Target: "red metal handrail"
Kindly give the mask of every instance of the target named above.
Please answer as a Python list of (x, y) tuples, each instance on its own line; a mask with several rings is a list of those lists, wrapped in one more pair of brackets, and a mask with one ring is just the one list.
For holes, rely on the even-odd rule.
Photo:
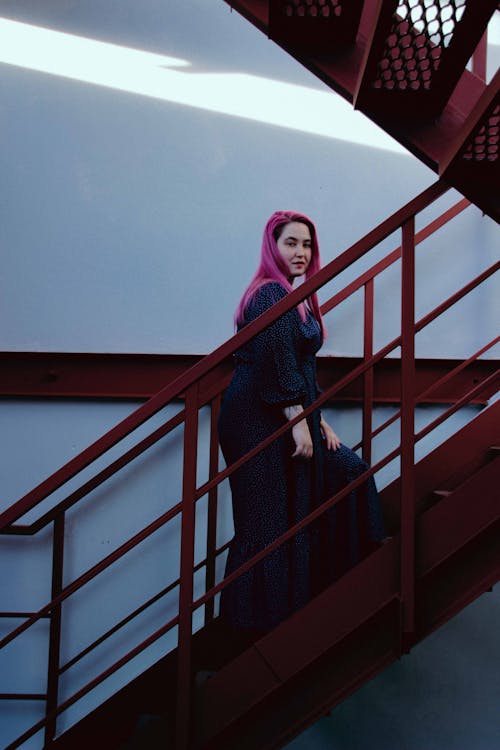
[(336, 258), (258, 318), (151, 398), (130, 415), (2, 513), (0, 517), (0, 531), (20, 518), (81, 471), (140, 426), (157, 412), (220, 364), (279, 317), (293, 308), (361, 257), (400, 227), (407, 218), (421, 211), (449, 190), (449, 186), (438, 180)]
[[(11, 514), (7, 511), (0, 516), (0, 528), (5, 533), (31, 533), (64, 516), (65, 510), (180, 423), (186, 421), (183, 501), (177, 504), (53, 597), (50, 603), (29, 618), (0, 642), (0, 648), (40, 619), (56, 611), (65, 599), (179, 513), (183, 512), (183, 559), (181, 577), (169, 586), (181, 585), (181, 609), (179, 615), (161, 630), (162, 634), (175, 625), (180, 624), (179, 651), (179, 746), (186, 746), (189, 714), (188, 708), (191, 625), (192, 612), (200, 606), (212, 602), (215, 595), (238, 576), (335, 504), (356, 487), (398, 455), (400, 448), (396, 449), (344, 489), (222, 582), (214, 586), (213, 570), (209, 575), (209, 567), (224, 548), (215, 549), (214, 526), (209, 531), (206, 593), (193, 601), (192, 575), (205, 561), (194, 566), (193, 552), (194, 532), (194, 503), (202, 496), (211, 492), (213, 518), (217, 500), (216, 490), (219, 484), (254, 454), (293, 426), (297, 419), (285, 425), (239, 461), (222, 471), (217, 470), (215, 428), (220, 386), (212, 397), (212, 415), (210, 479), (198, 488), (195, 483), (196, 467), (197, 413), (208, 397), (197, 392), (202, 379), (245, 342), (257, 334), (281, 315), (343, 270), (396, 229), (395, 220), (406, 225), (406, 243), (418, 242), (430, 233), (430, 226), (437, 228), (445, 222), (438, 220), (414, 237), (408, 222), (417, 210), (421, 210), (447, 190), (441, 183), (436, 183), (328, 265), (318, 274), (300, 287), (225, 344), (167, 387), (120, 424), (15, 504)], [(185, 409), (74, 492), (30, 526), (1, 526), (5, 522), (11, 524), (34, 507), (46, 497), (164, 406), (169, 397), (173, 398), (186, 391)], [(365, 361), (340, 381), (329, 388), (299, 417), (302, 419), (357, 377), (373, 370), (373, 365), (402, 343), (400, 335), (374, 355), (368, 356), (365, 347)], [(24, 741), (45, 725), (49, 736), (54, 727), (51, 723), (54, 718), (117, 669), (138, 653), (136, 648), (58, 707), (52, 709), (47, 717), (22, 736)], [(495, 264), (438, 307), (412, 326), (409, 334), (413, 335), (497, 270), (500, 264)], [(388, 266), (385, 258), (364, 275), (363, 284), (370, 284), (375, 276)], [(496, 372), (460, 400), (464, 403), (497, 379)], [(52, 671), (59, 675), (91, 649), (88, 647), (64, 666), (52, 665)], [(448, 220), (466, 207), (462, 201), (447, 212)], [(334, 299), (336, 305), (343, 299), (340, 292)], [(51, 649), (57, 642), (57, 631), (51, 641)], [(324, 311), (333, 307), (330, 301), (323, 306)], [(371, 397), (365, 403), (365, 408), (371, 408)], [(421, 436), (412, 436), (411, 445)], [(102, 643), (106, 633), (95, 642)], [(364, 436), (369, 443), (373, 434)], [(19, 740), (10, 747), (19, 747)], [(191, 517), (185, 515), (189, 506)], [(405, 591), (406, 599), (412, 593)]]

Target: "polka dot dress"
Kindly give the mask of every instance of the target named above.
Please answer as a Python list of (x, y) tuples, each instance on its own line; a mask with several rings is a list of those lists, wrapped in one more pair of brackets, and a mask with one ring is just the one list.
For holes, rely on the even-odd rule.
[[(384, 535), (383, 526), (375, 484), (371, 479), (323, 515), (321, 519), (270, 554), (253, 568), (227, 587), (221, 594), (221, 615), (227, 624), (237, 629), (270, 630), (367, 554)], [(226, 567), (227, 576), (366, 469), (366, 465), (353, 451), (342, 445), (337, 451), (327, 450), (320, 429), (320, 413), (316, 410), (308, 420), (313, 444), (313, 459), (292, 458), (294, 443), (290, 432), (263, 450), (230, 476), (235, 534), (230, 546)], [(318, 395), (315, 356), (322, 343), (320, 325), (310, 313), (304, 322), (296, 308), (287, 313), (239, 350), (235, 356), (235, 372), (223, 399), (219, 423), (219, 436), (226, 463), (230, 465), (286, 422), (282, 407), (293, 404), (310, 405)], [(288, 293), (278, 282), (271, 282), (260, 287), (246, 310), (245, 319), (248, 324)]]

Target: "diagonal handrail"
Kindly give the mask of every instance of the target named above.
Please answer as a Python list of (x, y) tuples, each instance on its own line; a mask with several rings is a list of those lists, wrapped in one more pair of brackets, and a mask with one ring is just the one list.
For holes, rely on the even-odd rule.
[(251, 323), (160, 391), (104, 435), (0, 514), (0, 531), (13, 523), (35, 507), (47, 497), (140, 426), (168, 403), (206, 375), (275, 320), (293, 308), (395, 231), (410, 217), (422, 210), (449, 190), (449, 186), (439, 179), (328, 264)]

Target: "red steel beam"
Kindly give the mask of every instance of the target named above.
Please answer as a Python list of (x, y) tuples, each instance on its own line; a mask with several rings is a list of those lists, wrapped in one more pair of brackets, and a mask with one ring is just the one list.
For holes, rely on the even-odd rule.
[(406, 221), (402, 228), (402, 254), (401, 349), (402, 357), (401, 380), (401, 510), (401, 591), (403, 607), (403, 649), (411, 644), (415, 630), (415, 515), (414, 412), (416, 389), (414, 360), (415, 356), (415, 246), (414, 241), (415, 227), (413, 218)]
[[(214, 486), (208, 493), (207, 526), (207, 545), (205, 585), (207, 591), (215, 584), (217, 548), (217, 520), (218, 498), (218, 486)], [(209, 459), (209, 478), (211, 479), (216, 476), (219, 470), (219, 448), (218, 431), (217, 427), (221, 404), (221, 396), (219, 395), (211, 402), (210, 436)], [(214, 618), (214, 600), (210, 600), (205, 607), (205, 625)]]
[(179, 602), (179, 619), (177, 661), (177, 698), (175, 750), (187, 750), (190, 742), (191, 694), (191, 657), (192, 611), (194, 576), (194, 553), (195, 537), (197, 466), (198, 422), (198, 383), (194, 383), (186, 392), (186, 414), (184, 428), (183, 485), (182, 496), (180, 579)]
[[(51, 715), (56, 710), (58, 703), (58, 695), (61, 633), (61, 602), (50, 610), (50, 625), (47, 688), (47, 694), (46, 715)], [(65, 515), (63, 514), (54, 519), (53, 534), (52, 576), (51, 599), (55, 599), (61, 593), (63, 586), (64, 543), (65, 529)], [(56, 732), (56, 718), (46, 723), (45, 730), (45, 745), (49, 746)]]
[[(144, 399), (150, 397), (203, 359), (203, 355), (182, 355), (88, 354), (24, 352), (1, 352), (0, 357), (0, 397), (12, 398), (61, 399)], [(379, 362), (374, 369), (374, 389), (373, 398), (375, 403), (397, 403), (400, 399), (399, 379), (400, 359), (394, 358)], [(319, 384), (328, 384), (352, 370), (362, 358), (337, 355), (327, 355), (317, 357)], [(416, 360), (416, 376), (420, 392), (432, 381), (443, 376), (459, 363), (458, 359), (420, 358)], [(435, 403), (448, 403), (460, 396), (464, 383), (460, 380), (447, 382), (429, 400)], [(335, 399), (339, 401), (360, 402), (364, 399), (361, 380), (350, 384)], [(464, 379), (481, 377), (494, 366), (494, 360), (481, 360)], [(234, 365), (229, 361), (216, 370), (221, 379), (230, 377)], [(44, 375), (49, 369), (59, 374), (56, 380), (48, 386)]]
[[(372, 449), (372, 425), (374, 394), (374, 369), (370, 368), (365, 371), (363, 378), (363, 406), (362, 429), (362, 455), (364, 460), (369, 464), (371, 463)], [(365, 285), (364, 308), (364, 361), (369, 360), (373, 354), (374, 301), (374, 282), (371, 278)]]

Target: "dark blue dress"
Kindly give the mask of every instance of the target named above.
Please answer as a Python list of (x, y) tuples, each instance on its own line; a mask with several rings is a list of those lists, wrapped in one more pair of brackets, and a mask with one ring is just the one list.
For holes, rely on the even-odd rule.
[[(237, 629), (269, 630), (302, 606), (324, 587), (339, 577), (370, 551), (384, 535), (375, 482), (371, 479), (311, 526), (283, 545), (226, 588), (221, 595), (221, 616), (227, 624)], [(255, 456), (230, 477), (235, 534), (230, 546), (226, 569), (228, 575), (366, 469), (367, 465), (352, 451), (343, 445), (336, 451), (327, 449), (320, 430), (320, 413), (318, 409), (308, 419), (313, 445), (313, 459), (291, 458), (295, 448), (291, 431)], [(303, 322), (297, 309), (292, 309), (235, 354), (235, 371), (223, 400), (219, 423), (219, 436), (226, 463), (231, 464), (286, 422), (282, 407), (294, 404), (310, 405), (318, 395), (315, 356), (322, 343), (320, 326), (311, 313)], [(260, 287), (246, 311), (245, 320), (248, 324), (288, 293), (278, 282), (270, 282)]]

